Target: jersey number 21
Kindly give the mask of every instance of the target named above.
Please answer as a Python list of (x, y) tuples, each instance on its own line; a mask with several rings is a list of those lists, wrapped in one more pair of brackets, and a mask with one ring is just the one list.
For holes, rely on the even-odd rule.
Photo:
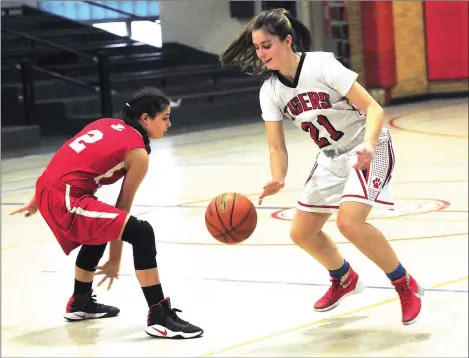
[[(319, 137), (319, 130), (313, 123), (309, 122), (303, 122), (301, 126), (302, 130), (310, 133), (310, 135), (313, 140), (321, 149), (331, 145), (330, 141), (325, 137)], [(344, 134), (344, 133), (335, 129), (328, 119), (328, 118), (322, 115), (318, 115), (317, 123), (326, 129), (330, 136), (331, 140), (338, 141)]]

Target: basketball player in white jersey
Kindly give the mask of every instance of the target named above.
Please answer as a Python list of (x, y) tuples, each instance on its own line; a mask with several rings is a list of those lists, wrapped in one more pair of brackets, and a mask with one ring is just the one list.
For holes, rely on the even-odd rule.
[(415, 322), (421, 311), (421, 299), (424, 290), (402, 266), (391, 246), (380, 231), (366, 222), (371, 209), (378, 206), (394, 209), (391, 191), (391, 178), (394, 167), (394, 155), (391, 136), (388, 130), (383, 128), (384, 111), (357, 81), (357, 74), (343, 66), (332, 53), (320, 52), (308, 52), (311, 45), (311, 36), (307, 28), (283, 9), (263, 11), (249, 23), (238, 37), (219, 58), (223, 66), (239, 66), (245, 73), (266, 76), (260, 91), (260, 101), (269, 147), (272, 178), (264, 187), (259, 199), (259, 205), (266, 196), (273, 195), (283, 188), (288, 166), (288, 156), (286, 148), (283, 125), (284, 120), (293, 122), (319, 147), (320, 151), (298, 201), (291, 227), (291, 239), (324, 266), (330, 273), (332, 285), (323, 297), (314, 304), (315, 311), (327, 311), (336, 307), (344, 297), (362, 291), (364, 286), (350, 264), (342, 257), (333, 241), (322, 229), (332, 212), (338, 211), (337, 224), (341, 233), (363, 253), (383, 270), (396, 288), (401, 302), (403, 324), (407, 325)]

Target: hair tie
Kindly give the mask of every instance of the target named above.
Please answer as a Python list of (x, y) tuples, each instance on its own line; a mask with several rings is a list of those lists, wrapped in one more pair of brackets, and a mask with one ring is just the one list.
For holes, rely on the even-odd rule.
[(129, 103), (125, 103), (126, 106), (130, 108), (131, 107)]

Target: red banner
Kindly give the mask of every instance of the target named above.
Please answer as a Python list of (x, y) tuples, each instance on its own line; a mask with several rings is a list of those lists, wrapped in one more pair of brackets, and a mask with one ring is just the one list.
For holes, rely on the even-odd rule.
[(428, 80), (468, 79), (468, 1), (429, 1), (424, 3), (425, 17), (425, 27), (426, 43)]
[(366, 84), (367, 88), (374, 87), (389, 89), (397, 83), (395, 51), (392, 1), (361, 1), (362, 19), (362, 26)]

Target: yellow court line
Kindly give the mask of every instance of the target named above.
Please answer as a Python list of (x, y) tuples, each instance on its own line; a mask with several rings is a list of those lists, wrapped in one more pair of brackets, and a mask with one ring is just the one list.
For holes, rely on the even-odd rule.
[[(380, 217), (374, 218), (369, 218), (369, 220), (372, 219), (375, 221), (387, 219), (391, 218), (394, 219), (398, 219), (402, 221), (417, 221), (422, 222), (420, 221), (431, 222), (450, 222), (454, 223), (465, 222), (467, 223), (468, 219), (457, 220), (459, 219), (450, 219), (430, 218), (411, 217), (407, 216), (400, 216), (398, 217), (390, 217), (378, 218)], [(429, 213), (424, 213), (427, 214), (431, 214), (431, 212)], [(461, 213), (464, 214), (468, 214), (466, 213)]]
[(48, 243), (55, 243), (55, 240), (47, 239), (43, 239), (41, 240), (31, 241), (19, 244), (17, 244), (1, 246), (0, 251), (3, 251), (15, 248), (24, 247), (32, 245)]
[[(377, 307), (382, 306), (388, 303), (399, 300), (396, 298), (391, 298), (393, 299), (388, 299), (353, 310), (340, 314), (323, 319), (318, 320), (299, 326), (274, 333), (260, 337), (247, 341), (218, 350), (206, 353), (198, 356), (199, 357), (207, 357), (214, 356), (218, 354), (233, 350), (240, 348), (272, 338), (297, 331), (303, 330), (303, 329), (320, 324), (325, 323), (333, 319), (340, 318), (371, 309)], [(463, 281), (468, 279), (468, 275), (454, 280), (448, 281), (431, 286), (431, 288), (437, 288), (450, 285), (456, 283)]]

